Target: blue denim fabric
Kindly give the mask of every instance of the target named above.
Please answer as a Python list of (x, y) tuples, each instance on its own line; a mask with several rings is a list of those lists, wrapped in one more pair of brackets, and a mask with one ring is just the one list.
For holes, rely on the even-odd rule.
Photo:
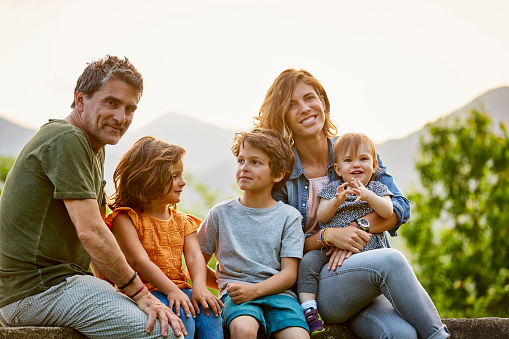
[(431, 299), (416, 277), (410, 264), (401, 252), (394, 249), (383, 248), (359, 253), (353, 255), (334, 271), (326, 269), (326, 265), (320, 272), (318, 293), (317, 298), (318, 310), (323, 320), (331, 323), (335, 323), (348, 321), (350, 328), (362, 338), (416, 338), (415, 331), (420, 338), (448, 338), (449, 334), (446, 327), (442, 323), (439, 315)]
[[(273, 194), (275, 200), (283, 202), (297, 208), (303, 217), (302, 222), (303, 229), (305, 228), (307, 217), (307, 212), (306, 208), (309, 190), (309, 180), (306, 175), (296, 149), (294, 147), (295, 161), (294, 167), (290, 178), (283, 188)], [(398, 228), (409, 220), (410, 216), (410, 202), (405, 198), (397, 185), (394, 181), (392, 176), (386, 172), (386, 168), (383, 164), (379, 156), (377, 155), (379, 163), (380, 171), (377, 175), (376, 179), (387, 186), (394, 195), (392, 199), (393, 207), (399, 221), (393, 228), (388, 231), (392, 236), (397, 236), (396, 232)], [(329, 154), (329, 162), (327, 168), (327, 174), (330, 183), (331, 182), (339, 179), (334, 169), (333, 158), (333, 146), (337, 137), (328, 140)]]
[[(215, 317), (211, 310), (209, 317), (206, 315), (201, 305), (200, 306), (200, 314), (196, 314), (196, 318), (191, 317), (187, 318), (182, 307), (180, 309), (180, 317), (188, 333), (186, 338), (209, 339), (220, 339), (224, 338), (222, 322), (221, 316)], [(150, 292), (168, 307), (170, 305), (166, 295), (156, 289), (155, 291)], [(191, 300), (192, 296), (192, 289), (181, 289)], [(175, 307), (171, 310), (175, 312)]]

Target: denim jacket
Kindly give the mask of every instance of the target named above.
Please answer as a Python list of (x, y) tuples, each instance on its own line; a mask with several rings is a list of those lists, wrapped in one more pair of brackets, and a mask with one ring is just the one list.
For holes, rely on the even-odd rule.
[[(307, 217), (307, 204), (309, 189), (309, 180), (305, 173), (296, 148), (294, 148), (295, 162), (291, 176), (283, 188), (274, 193), (273, 198), (278, 201), (282, 201), (298, 209), (303, 217), (302, 222), (302, 228), (305, 229)], [(394, 195), (392, 199), (393, 207), (399, 222), (388, 231), (392, 236), (397, 236), (396, 232), (400, 226), (408, 221), (410, 217), (410, 202), (405, 198), (397, 185), (394, 181), (392, 176), (386, 172), (386, 169), (377, 153), (379, 165), (379, 171), (375, 179), (387, 186)], [(330, 183), (331, 182), (339, 179), (334, 169), (333, 162), (333, 146), (337, 137), (328, 140), (329, 156), (329, 162), (327, 168), (327, 174)]]

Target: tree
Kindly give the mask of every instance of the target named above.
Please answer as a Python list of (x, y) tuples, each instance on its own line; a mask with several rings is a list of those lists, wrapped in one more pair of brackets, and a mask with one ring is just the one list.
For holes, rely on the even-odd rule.
[(401, 232), (413, 254), (416, 271), (424, 286), (434, 301), (442, 317), (465, 317), (506, 316), (509, 302), (509, 140), (505, 124), (500, 124), (500, 132), (495, 132), (488, 116), (483, 112), (473, 110), (467, 120), (448, 121), (443, 119), (426, 127), (426, 132), (421, 139), (421, 154), (416, 166), (423, 185), (407, 197), (412, 203), (412, 217), (409, 224)]
[(15, 157), (11, 156), (0, 156), (0, 194), (7, 175), (11, 168), (15, 160)]

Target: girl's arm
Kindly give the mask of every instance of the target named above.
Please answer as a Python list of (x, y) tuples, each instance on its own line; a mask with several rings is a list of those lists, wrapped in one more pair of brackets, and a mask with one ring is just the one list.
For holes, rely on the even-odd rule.
[(337, 210), (338, 206), (340, 206), (335, 203), (336, 202), (334, 198), (330, 200), (321, 197), (318, 208), (317, 213), (318, 220), (322, 223), (325, 223), (329, 221), (334, 215)]
[(240, 304), (263, 296), (276, 294), (284, 291), (292, 287), (296, 283), (297, 278), (299, 259), (291, 257), (283, 257), (281, 260), (281, 271), (273, 276), (261, 282), (254, 284), (247, 284), (238, 282), (230, 283), (227, 289), (232, 301), (236, 304)]
[(389, 196), (379, 196), (371, 190), (367, 189), (364, 185), (360, 180), (352, 179), (353, 192), (357, 197), (355, 202), (362, 201), (366, 201), (370, 206), (377, 214), (383, 218), (389, 218), (393, 213), (393, 205), (391, 200)]
[(321, 198), (317, 212), (318, 219), (321, 223), (325, 223), (329, 221), (333, 217), (336, 212), (338, 208), (347, 198), (349, 194), (353, 194), (353, 191), (350, 189), (344, 190), (348, 183), (344, 183), (338, 187), (335, 196), (329, 200), (325, 198)]
[(371, 191), (372, 195), (367, 199), (368, 204), (372, 207), (375, 212), (383, 218), (389, 218), (393, 213), (393, 205), (390, 197), (389, 196), (385, 196), (381, 197), (372, 192)]
[(220, 299), (213, 295), (207, 288), (206, 279), (207, 281), (207, 268), (205, 260), (200, 248), (197, 233), (193, 232), (184, 238), (184, 255), (187, 267), (190, 273), (192, 281), (192, 287), (193, 291), (192, 296), (192, 303), (197, 314), (201, 313), (199, 306), (201, 304), (207, 316), (209, 316), (209, 306), (211, 307), (215, 316), (218, 317), (221, 312), (220, 306), (224, 306)]
[(213, 288), (211, 289), (219, 290), (215, 273), (216, 273), (215, 270), (208, 266), (208, 264), (212, 256), (213, 255), (206, 254), (202, 252), (205, 262), (207, 266), (207, 271), (206, 284), (208, 288)]
[(112, 231), (120, 247), (126, 258), (133, 268), (138, 272), (151, 284), (161, 292), (168, 296), (170, 310), (175, 305), (176, 316), (180, 316), (180, 307), (183, 308), (187, 317), (191, 315), (195, 316), (195, 311), (193, 306), (186, 294), (179, 289), (177, 285), (162, 272), (157, 265), (152, 262), (141, 243), (133, 223), (131, 219), (128, 215), (121, 213), (113, 220)]

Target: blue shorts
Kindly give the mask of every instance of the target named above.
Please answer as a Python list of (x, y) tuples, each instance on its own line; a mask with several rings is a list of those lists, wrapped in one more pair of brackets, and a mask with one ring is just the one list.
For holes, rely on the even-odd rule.
[(229, 294), (225, 294), (221, 299), (225, 306), (222, 310), (222, 317), (228, 329), (231, 321), (238, 316), (250, 316), (256, 319), (268, 337), (273, 333), (289, 327), (301, 327), (309, 331), (302, 308), (298, 301), (293, 297), (285, 295), (271, 295), (263, 297), (247, 302), (240, 304), (236, 304), (230, 300)]

